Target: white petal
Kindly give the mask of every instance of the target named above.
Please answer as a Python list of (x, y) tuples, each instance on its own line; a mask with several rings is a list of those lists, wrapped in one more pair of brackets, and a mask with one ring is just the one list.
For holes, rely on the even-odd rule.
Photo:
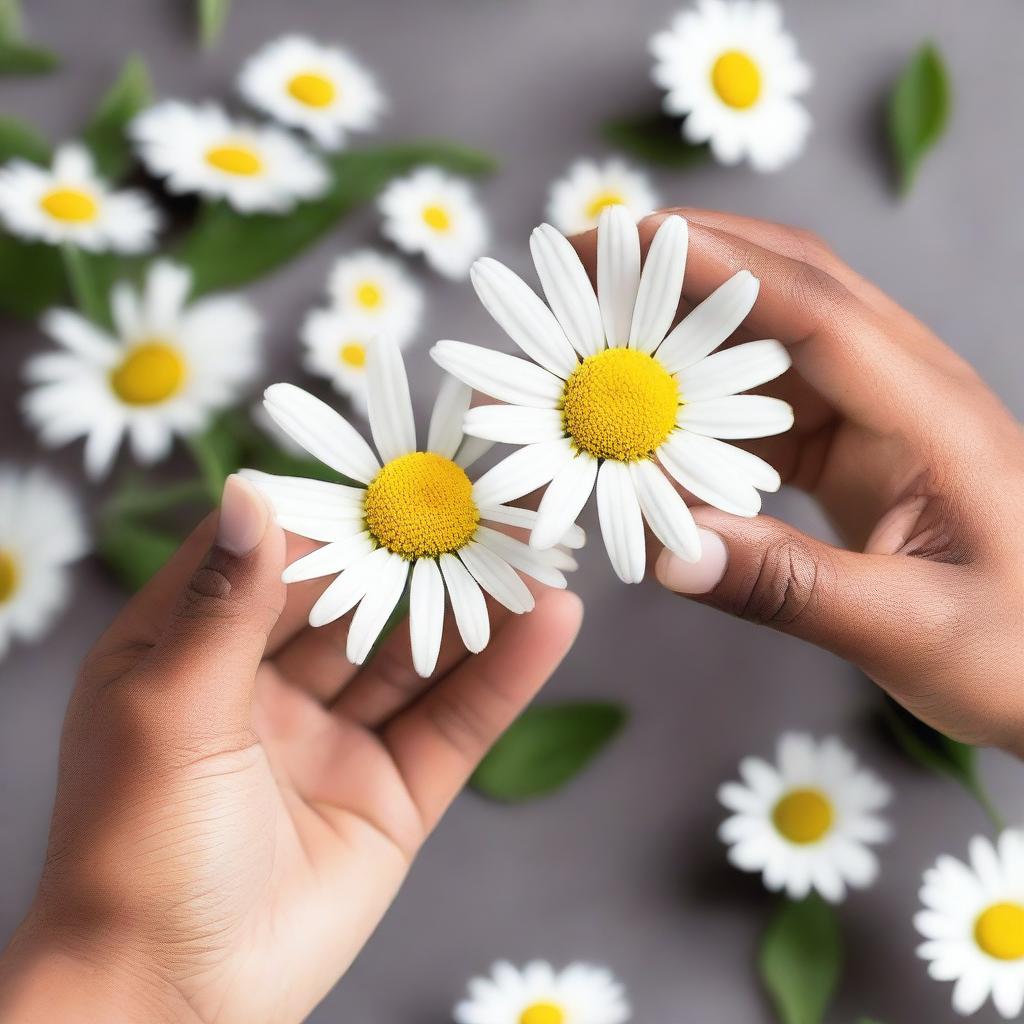
[(688, 431), (707, 436), (726, 439), (745, 439), (777, 435), (790, 429), (793, 424), (793, 409), (788, 403), (772, 397), (752, 395), (738, 395), (685, 403), (681, 406), (676, 422)]
[(629, 337), (629, 346), (643, 352), (652, 353), (657, 349), (671, 327), (678, 307), (685, 269), (688, 243), (688, 229), (686, 220), (678, 216), (671, 216), (662, 222), (652, 241), (642, 270)]
[(91, 431), (86, 440), (84, 451), (84, 460), (86, 475), (95, 482), (105, 476), (114, 460), (123, 434), (123, 425), (118, 419), (104, 417)]
[(516, 499), (548, 483), (573, 456), (574, 452), (570, 441), (564, 437), (555, 440), (541, 442), (522, 448), (510, 455), (479, 478), (473, 486), (473, 497), (478, 506), (494, 506)]
[(578, 366), (577, 356), (552, 312), (526, 283), (508, 268), (496, 260), (486, 257), (476, 261), (471, 270), (471, 281), (483, 305), (495, 320), (523, 352), (541, 366), (564, 379)]
[(470, 652), (477, 653), (485, 648), (489, 640), (490, 630), (488, 613), (482, 591), (463, 564), (456, 556), (448, 553), (440, 555), (439, 564), (447, 588), (459, 632), (464, 644)]
[(407, 581), (409, 572), (409, 562), (396, 554), (388, 552), (389, 557), (383, 560), (376, 570), (373, 579), (355, 613), (349, 628), (346, 647), (346, 657), (353, 665), (361, 665), (365, 661), (401, 597)]
[(469, 435), (497, 442), (523, 445), (556, 439), (565, 435), (562, 413), (556, 409), (546, 409), (509, 405), (490, 405), (471, 408), (465, 416), (464, 430)]
[(465, 436), (460, 446), (454, 460), (462, 469), (468, 469), (477, 461), (490, 451), (494, 444), (491, 440)]
[(327, 515), (309, 515), (275, 512), (276, 521), (281, 528), (296, 535), (319, 541), (333, 542), (345, 540), (361, 532), (364, 527), (364, 523), (362, 510), (333, 511)]
[(287, 567), (282, 574), (282, 582), (289, 583), (304, 581), (343, 572), (357, 560), (369, 554), (375, 547), (368, 533), (362, 532), (343, 540), (330, 543), (298, 559)]
[(44, 314), (41, 320), (41, 328), (70, 351), (102, 366), (112, 365), (119, 358), (119, 347), (108, 334), (74, 311), (65, 309), (52, 309)]
[[(531, 509), (502, 505), (496, 506), (480, 507), (481, 520), (487, 521), (529, 530), (535, 529), (538, 513)], [(584, 530), (577, 525), (572, 525), (564, 536), (558, 542), (570, 548), (579, 549), (585, 545), (586, 538)]]
[(597, 259), (597, 291), (604, 329), (608, 347), (623, 347), (628, 343), (640, 276), (640, 246), (637, 226), (628, 212), (621, 204), (605, 208), (601, 215), (598, 230)]
[(700, 500), (728, 512), (750, 518), (760, 512), (761, 502), (760, 494), (733, 466), (722, 462), (717, 456), (717, 450), (704, 444), (709, 439), (684, 431), (678, 431), (658, 450), (658, 457), (669, 473), (687, 490)]
[(252, 483), (269, 501), (278, 515), (313, 516), (327, 517), (337, 514), (344, 518), (361, 517), (366, 493), (366, 489), (323, 481), (297, 477), (279, 476), (255, 470), (243, 468), (239, 474)]
[(119, 337), (127, 339), (135, 339), (139, 337), (142, 329), (138, 296), (134, 288), (126, 282), (120, 281), (115, 284), (110, 293), (111, 314)]
[(548, 549), (561, 542), (572, 527), (593, 490), (598, 470), (598, 460), (585, 453), (578, 453), (558, 472), (546, 490), (538, 508), (537, 520), (530, 537), (530, 546), (537, 549)]
[(413, 661), (416, 672), (424, 678), (429, 677), (435, 669), (442, 637), (445, 607), (444, 588), (441, 573), (436, 563), (429, 559), (419, 559), (413, 568), (410, 592), (410, 632)]
[(569, 341), (580, 355), (585, 357), (596, 354), (604, 348), (604, 332), (597, 298), (585, 268), (571, 243), (559, 232), (548, 224), (541, 224), (531, 235), (530, 246), (536, 269), (548, 302)]
[(747, 479), (752, 485), (760, 490), (770, 492), (778, 491), (781, 486), (781, 478), (777, 470), (764, 460), (750, 452), (728, 443), (705, 437), (708, 452), (714, 452), (715, 456), (725, 465), (733, 467), (736, 473)]
[(309, 624), (314, 627), (323, 626), (341, 617), (362, 599), (368, 588), (380, 573), (383, 565), (392, 555), (386, 548), (377, 548), (369, 554), (355, 562), (331, 583), (312, 607), (309, 616)]
[(701, 556), (701, 544), (693, 517), (682, 498), (669, 481), (659, 467), (649, 460), (642, 460), (629, 464), (630, 471), (641, 510), (652, 531), (665, 547), (672, 551), (685, 561), (696, 562)]
[(563, 589), (568, 585), (565, 576), (545, 557), (547, 553), (539, 553), (520, 541), (503, 533), (480, 525), (474, 539), (487, 548), (509, 565), (548, 586)]
[(407, 376), (400, 350), (389, 336), (383, 335), (368, 346), (367, 357), (367, 398), (370, 429), (381, 458), (385, 463), (416, 450), (415, 424)]
[(484, 546), (472, 541), (459, 550), (458, 554), (467, 569), (480, 586), (496, 600), (514, 613), (519, 614), (531, 611), (534, 606), (534, 599), (526, 585), (515, 571), (506, 561)]
[(351, 425), (327, 404), (292, 384), (280, 383), (272, 385), (265, 391), (264, 404), (270, 416), (292, 439), (317, 459), (346, 476), (366, 484), (375, 477), (381, 466), (367, 443)]
[(442, 368), (475, 389), (507, 403), (542, 408), (554, 408), (560, 403), (564, 381), (538, 366), (520, 358), (477, 346), (450, 340), (440, 340), (432, 347), (430, 355)]
[(463, 423), (472, 395), (472, 389), (462, 382), (451, 376), (446, 374), (439, 389), (432, 413), (428, 431), (427, 450), (453, 459), (463, 440)]
[(745, 270), (737, 273), (692, 310), (668, 336), (657, 351), (658, 359), (670, 372), (675, 373), (699, 361), (719, 346), (737, 329), (754, 305), (759, 289), (759, 280)]
[(628, 468), (623, 462), (604, 461), (599, 471), (596, 490), (599, 518), (603, 537), (610, 560), (617, 575), (624, 583), (640, 583), (644, 577), (646, 556), (644, 530), (640, 507)]
[(785, 372), (791, 364), (789, 353), (778, 341), (762, 340), (739, 345), (713, 354), (679, 373), (680, 391), (683, 401), (694, 401), (737, 394), (770, 381)]

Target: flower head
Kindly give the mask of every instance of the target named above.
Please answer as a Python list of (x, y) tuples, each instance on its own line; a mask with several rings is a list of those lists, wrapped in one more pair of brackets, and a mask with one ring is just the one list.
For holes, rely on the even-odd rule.
[(332, 304), (341, 312), (360, 321), (375, 333), (388, 334), (400, 345), (405, 344), (418, 326), (423, 304), (420, 290), (398, 261), (367, 248), (339, 258), (328, 275), (327, 291)]
[(558, 230), (567, 235), (576, 234), (595, 228), (604, 209), (612, 205), (624, 205), (635, 221), (653, 211), (659, 204), (646, 175), (619, 159), (611, 159), (599, 164), (593, 161), (581, 160), (574, 163), (565, 176), (554, 183), (551, 188), (547, 214), (550, 221)]
[(369, 348), (377, 336), (377, 331), (362, 318), (333, 308), (310, 310), (302, 325), (300, 335), (305, 350), (303, 365), (310, 373), (328, 379), (337, 391), (350, 399), (360, 414), (365, 416), (367, 411), (367, 362)]

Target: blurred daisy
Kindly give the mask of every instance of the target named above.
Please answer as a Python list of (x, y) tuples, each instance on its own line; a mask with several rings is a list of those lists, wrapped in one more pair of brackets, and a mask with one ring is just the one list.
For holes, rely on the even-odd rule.
[(552, 185), (547, 211), (548, 218), (558, 230), (568, 236), (596, 228), (601, 212), (608, 206), (624, 205), (635, 221), (656, 209), (658, 202), (646, 175), (618, 159), (612, 159), (600, 164), (593, 161), (582, 160), (574, 163), (566, 175)]
[(204, 428), (214, 412), (230, 404), (258, 370), (259, 318), (247, 302), (233, 296), (211, 297), (186, 305), (192, 277), (185, 268), (161, 260), (150, 267), (142, 293), (125, 283), (117, 284), (110, 295), (116, 337), (72, 310), (54, 309), (43, 316), (42, 327), (65, 351), (34, 355), (25, 367), (29, 387), (22, 407), (45, 445), (57, 446), (85, 437), (85, 469), (92, 479), (102, 478), (110, 468), (123, 436), (127, 434), (136, 460), (147, 465), (168, 455), (175, 435), (188, 436)]
[(384, 99), (373, 77), (341, 48), (322, 45), (307, 37), (289, 35), (271, 42), (248, 59), (239, 76), (239, 90), (248, 103), (283, 123), (306, 131), (324, 148), (332, 150), (342, 147), (348, 132), (369, 130), (375, 126), (384, 107)]
[(732, 165), (745, 158), (759, 171), (775, 171), (798, 155), (812, 124), (808, 112), (796, 98), (810, 86), (811, 71), (799, 58), (794, 38), (783, 30), (781, 10), (769, 0), (698, 0), (696, 8), (678, 13), (670, 29), (654, 35), (650, 44), (655, 60), (653, 80), (667, 91), (662, 105), (668, 114), (685, 116), (683, 134), (690, 143), (709, 143), (716, 160)]
[(717, 440), (766, 436), (788, 430), (794, 420), (790, 406), (775, 398), (737, 394), (779, 376), (791, 364), (787, 351), (775, 340), (754, 341), (711, 355), (736, 329), (754, 304), (759, 282), (745, 270), (733, 276), (670, 331), (680, 297), (687, 247), (687, 222), (676, 215), (665, 219), (652, 242), (641, 274), (638, 228), (623, 206), (611, 206), (602, 213), (597, 239), (597, 295), (573, 246), (548, 224), (534, 230), (530, 250), (551, 309), (514, 273), (493, 259), (478, 260), (471, 274), (476, 293), (491, 314), (532, 362), (457, 341), (436, 342), (431, 354), (442, 367), (477, 390), (509, 404), (474, 407), (464, 427), (469, 435), (524, 446), (478, 480), (479, 493), (489, 502), (513, 500), (549, 483), (529, 543), (540, 550), (553, 545), (576, 519), (595, 487), (602, 534), (615, 572), (626, 583), (640, 582), (646, 569), (644, 518), (660, 541), (686, 561), (698, 559), (701, 547), (693, 517), (669, 478), (706, 503), (738, 515), (756, 516), (762, 502), (757, 490), (777, 490), (780, 475), (759, 457)]
[(467, 183), (434, 167), (425, 167), (392, 183), (381, 195), (379, 205), (383, 218), (382, 233), (404, 252), (422, 254), (435, 270), (450, 278), (465, 278), (472, 263), (482, 252), (487, 242), (488, 233), (483, 214)]
[(456, 1024), (622, 1024), (631, 1018), (631, 1010), (623, 987), (608, 969), (584, 963), (574, 963), (557, 972), (548, 962), (534, 961), (519, 969), (504, 960), (493, 964), (490, 976), (473, 978), (469, 983), (467, 997), (456, 1005), (453, 1015)]
[[(575, 568), (575, 561), (561, 549), (542, 553), (484, 523), (529, 527), (536, 516), (531, 511), (478, 501), (466, 469), (487, 449), (473, 439), (464, 439), (461, 427), (471, 390), (450, 379), (443, 384), (433, 411), (425, 449), (418, 449), (407, 378), (400, 350), (384, 336), (371, 345), (366, 363), (370, 428), (380, 459), (349, 423), (319, 399), (290, 384), (274, 384), (265, 393), (266, 408), (278, 425), (317, 459), (358, 484), (350, 486), (242, 471), (270, 499), (282, 528), (326, 545), (290, 565), (283, 574), (286, 583), (337, 575), (310, 611), (310, 626), (332, 623), (358, 605), (347, 636), (347, 658), (362, 665), (409, 582), (411, 643), (415, 668), (422, 677), (432, 674), (438, 656), (445, 611), (445, 587), (462, 640), (472, 653), (485, 648), (491, 633), (483, 591), (516, 614), (530, 611), (535, 601), (516, 569), (555, 588), (567, 585), (561, 570)], [(569, 532), (566, 543), (582, 545), (582, 531)]]
[(915, 916), (915, 927), (928, 940), (919, 946), (918, 955), (929, 962), (929, 975), (939, 981), (956, 981), (952, 996), (953, 1009), (964, 1016), (977, 1012), (989, 996), (1003, 1019), (1018, 1019), (1024, 1007), (1024, 832), (1007, 830), (999, 837), (997, 845), (981, 835), (971, 840), (969, 865), (947, 855), (940, 856), (934, 866), (925, 872), (919, 898), (926, 907)]
[(728, 782), (719, 789), (719, 801), (734, 814), (721, 825), (718, 835), (729, 847), (729, 862), (744, 871), (761, 873), (765, 886), (772, 891), (784, 890), (791, 899), (803, 899), (812, 888), (831, 902), (843, 900), (847, 886), (864, 889), (877, 878), (878, 860), (867, 844), (883, 842), (889, 835), (889, 825), (875, 813), (890, 801), (890, 789), (873, 774), (858, 767), (855, 756), (834, 736), (817, 743), (807, 734), (787, 733), (779, 739), (776, 766), (755, 757), (746, 757), (739, 765), (743, 783)]
[(326, 190), (330, 181), (324, 166), (287, 132), (277, 128), (232, 120), (221, 108), (209, 103), (197, 107), (170, 99), (150, 108), (132, 120), (128, 130), (137, 144), (141, 158), (153, 175), (165, 179), (166, 189), (175, 194), (197, 193), (208, 199), (224, 200), (240, 212), (287, 212), (299, 201), (315, 198)]
[(81, 144), (65, 144), (56, 151), (50, 169), (16, 158), (0, 168), (0, 216), (11, 233), (30, 240), (40, 240), (52, 245), (66, 243), (94, 252), (110, 250), (127, 253), (138, 253), (151, 248), (161, 223), (158, 211), (144, 194), (135, 190), (114, 191), (98, 176), (90, 152)]
[(362, 250), (338, 259), (328, 277), (327, 291), (334, 305), (343, 312), (362, 321), (375, 332), (387, 333), (401, 345), (406, 342), (417, 328), (422, 309), (421, 292), (398, 261), (369, 250)]
[(67, 566), (84, 555), (88, 549), (88, 540), (81, 512), (65, 489), (40, 468), (22, 472), (4, 465), (0, 470), (0, 659), (5, 655), (12, 640), (35, 641), (43, 635), (67, 601), (69, 585)]

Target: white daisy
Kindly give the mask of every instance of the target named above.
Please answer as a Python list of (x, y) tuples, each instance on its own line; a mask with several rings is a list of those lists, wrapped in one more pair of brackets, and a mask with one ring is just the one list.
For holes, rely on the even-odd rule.
[(327, 292), (334, 305), (344, 313), (360, 319), (376, 332), (388, 334), (401, 345), (407, 342), (418, 326), (422, 310), (422, 296), (419, 289), (398, 261), (371, 250), (366, 249), (338, 258), (328, 277)]
[(608, 206), (622, 204), (636, 221), (656, 209), (658, 202), (647, 176), (620, 159), (610, 159), (601, 164), (586, 160), (575, 162), (566, 174), (552, 185), (547, 211), (548, 218), (558, 230), (568, 236), (596, 228), (601, 213)]
[(175, 194), (198, 193), (209, 199), (223, 199), (240, 212), (287, 212), (299, 201), (315, 198), (326, 190), (330, 181), (324, 165), (283, 129), (233, 120), (219, 107), (208, 103), (198, 107), (170, 99), (148, 109), (131, 121), (129, 128), (144, 163), (155, 176), (165, 179), (166, 189)]
[(83, 556), (88, 549), (88, 540), (81, 512), (66, 490), (40, 468), (22, 472), (5, 465), (0, 470), (0, 659), (5, 655), (12, 640), (35, 641), (41, 637), (67, 602), (69, 586), (67, 565)]
[[(350, 486), (243, 471), (270, 499), (283, 529), (326, 544), (285, 569), (286, 583), (338, 574), (310, 611), (309, 624), (322, 627), (357, 607), (347, 635), (347, 658), (354, 664), (362, 664), (409, 582), (411, 639), (415, 669), (425, 677), (433, 671), (439, 651), (447, 592), (463, 642), (470, 651), (479, 652), (488, 642), (490, 629), (483, 591), (516, 614), (531, 610), (535, 601), (516, 569), (550, 586), (565, 587), (564, 569), (576, 568), (573, 559), (561, 549), (540, 553), (493, 527), (498, 524), (529, 528), (536, 516), (531, 511), (479, 500), (466, 470), (489, 447), (463, 435), (461, 424), (470, 399), (470, 388), (446, 379), (435, 404), (425, 448), (418, 448), (406, 373), (399, 348), (387, 337), (375, 341), (368, 352), (368, 396), (370, 428), (380, 459), (349, 423), (319, 399), (291, 384), (274, 384), (264, 393), (267, 410), (280, 427), (317, 459), (356, 483)], [(582, 545), (582, 530), (569, 531), (566, 544)]]
[(996, 845), (982, 835), (970, 840), (970, 865), (947, 855), (940, 856), (934, 866), (925, 871), (919, 897), (926, 908), (915, 916), (914, 924), (926, 941), (918, 947), (918, 955), (929, 962), (929, 975), (939, 981), (956, 981), (952, 996), (953, 1009), (964, 1016), (977, 1012), (989, 996), (1003, 1019), (1018, 1019), (1024, 1008), (1024, 831), (1004, 830)]
[(499, 961), (492, 966), (490, 976), (473, 978), (469, 983), (467, 997), (457, 1004), (453, 1014), (456, 1024), (622, 1024), (630, 1019), (631, 1011), (623, 985), (605, 968), (578, 962), (556, 972), (548, 962), (534, 960), (520, 969), (505, 961)]
[(168, 455), (174, 435), (190, 435), (204, 428), (214, 412), (230, 404), (258, 370), (260, 319), (248, 303), (233, 296), (203, 298), (186, 306), (192, 275), (184, 268), (161, 260), (150, 267), (142, 293), (122, 281), (110, 293), (115, 337), (72, 310), (56, 309), (44, 314), (42, 328), (66, 350), (32, 356), (25, 369), (30, 386), (22, 406), (45, 445), (58, 446), (85, 436), (85, 464), (88, 475), (97, 480), (109, 470), (123, 436), (127, 433), (136, 460), (149, 464)]
[(403, 251), (423, 254), (428, 263), (441, 274), (453, 278), (465, 277), (472, 263), (482, 252), (487, 243), (488, 231), (483, 214), (468, 184), (434, 167), (424, 167), (394, 182), (380, 195), (379, 206), (383, 217), (382, 230), (384, 235)]
[(385, 104), (374, 78), (356, 61), (341, 48), (323, 45), (303, 36), (290, 35), (272, 41), (248, 59), (239, 76), (239, 91), (249, 103), (282, 123), (307, 131), (323, 148), (334, 150), (342, 147), (348, 132), (370, 130), (376, 125)]
[(54, 245), (66, 243), (91, 251), (142, 252), (152, 247), (162, 219), (156, 208), (143, 193), (135, 190), (111, 191), (110, 186), (98, 176), (90, 152), (81, 144), (66, 144), (57, 149), (49, 169), (22, 159), (13, 159), (0, 168), (0, 215), (11, 234)]
[(793, 37), (782, 29), (781, 9), (769, 0), (698, 0), (696, 8), (677, 13), (670, 29), (657, 33), (649, 44), (656, 61), (653, 71), (653, 80), (667, 91), (662, 105), (668, 114), (685, 116), (682, 133), (691, 143), (709, 143), (716, 159), (725, 164), (734, 164), (746, 157), (757, 171), (774, 171), (798, 155), (812, 124), (808, 112), (796, 98), (810, 86), (811, 70), (800, 60)]
[(786, 431), (794, 421), (790, 406), (775, 398), (736, 394), (775, 378), (791, 364), (786, 350), (775, 340), (754, 341), (711, 355), (736, 329), (754, 304), (759, 282), (745, 270), (733, 276), (670, 331), (680, 297), (687, 247), (687, 222), (676, 215), (665, 219), (652, 242), (642, 271), (637, 226), (622, 206), (611, 206), (602, 213), (597, 239), (597, 295), (573, 246), (553, 228), (544, 224), (531, 235), (531, 250), (550, 310), (516, 274), (490, 258), (473, 265), (472, 282), (485, 307), (532, 362), (457, 341), (438, 341), (431, 353), (441, 366), (476, 389), (509, 404), (476, 407), (468, 413), (465, 428), (469, 435), (525, 446), (484, 475), (477, 485), (488, 501), (510, 501), (550, 482), (540, 505), (530, 544), (541, 550), (555, 543), (579, 514), (596, 485), (599, 520), (612, 565), (623, 582), (640, 582), (646, 567), (644, 517), (659, 540), (686, 561), (698, 559), (701, 547), (693, 518), (669, 477), (702, 501), (738, 515), (754, 516), (762, 504), (757, 489), (777, 490), (780, 475), (762, 459), (717, 439), (759, 437)]
[(761, 873), (766, 887), (773, 891), (784, 890), (791, 899), (803, 899), (813, 888), (831, 902), (843, 900), (847, 886), (864, 889), (874, 881), (878, 870), (878, 860), (867, 844), (885, 841), (889, 835), (889, 825), (875, 813), (890, 801), (890, 789), (873, 774), (858, 767), (856, 757), (834, 736), (817, 743), (809, 735), (789, 733), (779, 738), (776, 766), (756, 757), (744, 758), (739, 767), (743, 782), (728, 782), (719, 789), (719, 801), (733, 813), (719, 828), (719, 837), (729, 846), (728, 859), (741, 870)]

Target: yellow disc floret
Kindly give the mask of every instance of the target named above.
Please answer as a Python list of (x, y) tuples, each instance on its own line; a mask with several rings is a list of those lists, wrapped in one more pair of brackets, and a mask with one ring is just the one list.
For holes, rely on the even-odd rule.
[(566, 1017), (564, 1011), (555, 1004), (545, 1002), (543, 1003), (536, 1003), (528, 1007), (521, 1013), (518, 1024), (564, 1024)]
[(620, 205), (624, 203), (624, 198), (620, 193), (610, 190), (605, 190), (598, 193), (588, 204), (586, 208), (587, 217), (593, 220), (597, 219), (604, 209), (610, 206)]
[(57, 188), (44, 195), (40, 201), (41, 208), (55, 219), (71, 223), (83, 223), (95, 220), (99, 212), (99, 206), (94, 197), (83, 190), (70, 188)]
[(1011, 961), (1024, 959), (1024, 905), (1012, 902), (1002, 902), (990, 906), (979, 915), (975, 924), (975, 938), (979, 947), (990, 956), (1000, 960)]
[(363, 281), (356, 289), (355, 294), (357, 303), (362, 307), (366, 309), (375, 309), (380, 306), (383, 300), (383, 290), (378, 284), (372, 281)]
[(337, 91), (333, 82), (324, 75), (314, 72), (306, 72), (295, 75), (288, 83), (287, 88), (290, 95), (300, 103), (313, 108), (321, 108), (329, 106), (335, 99)]
[(365, 344), (357, 341), (350, 341), (342, 344), (339, 351), (339, 358), (342, 364), (353, 369), (362, 369), (365, 367), (367, 354)]
[(122, 362), (110, 372), (111, 387), (117, 396), (128, 405), (153, 405), (165, 401), (179, 391), (185, 380), (187, 369), (185, 361), (177, 349), (164, 341), (150, 339), (129, 350)]
[(736, 109), (748, 109), (756, 103), (761, 93), (761, 73), (758, 66), (750, 56), (740, 50), (731, 50), (722, 53), (714, 63), (711, 74), (713, 88), (724, 104)]
[(251, 177), (260, 174), (263, 169), (263, 162), (258, 153), (249, 147), (242, 144), (226, 144), (209, 149), (206, 153), (206, 159), (209, 164), (219, 170), (229, 174), (244, 177)]
[(792, 843), (804, 845), (819, 841), (828, 833), (833, 824), (834, 814), (831, 802), (821, 791), (811, 788), (791, 790), (777, 802), (772, 813), (772, 820), (779, 833)]
[(566, 431), (577, 448), (599, 458), (623, 461), (636, 461), (646, 458), (664, 442), (674, 427), (680, 401), (677, 381), (654, 357), (633, 349), (611, 348), (585, 359), (567, 379), (563, 393), (563, 415)]
[(5, 603), (11, 599), (17, 590), (19, 579), (19, 569), (13, 555), (6, 551), (0, 549), (0, 604)]
[(449, 230), (451, 226), (451, 218), (447, 209), (443, 206), (439, 204), (432, 204), (425, 207), (422, 212), (422, 217), (426, 225), (434, 231), (445, 232)]
[(435, 558), (444, 553), (458, 550), (472, 539), (480, 519), (479, 511), (472, 497), (472, 486), (464, 470), (451, 460), (434, 452), (412, 452), (387, 462), (367, 488), (364, 510), (367, 528), (373, 537), (385, 548), (408, 559)]

